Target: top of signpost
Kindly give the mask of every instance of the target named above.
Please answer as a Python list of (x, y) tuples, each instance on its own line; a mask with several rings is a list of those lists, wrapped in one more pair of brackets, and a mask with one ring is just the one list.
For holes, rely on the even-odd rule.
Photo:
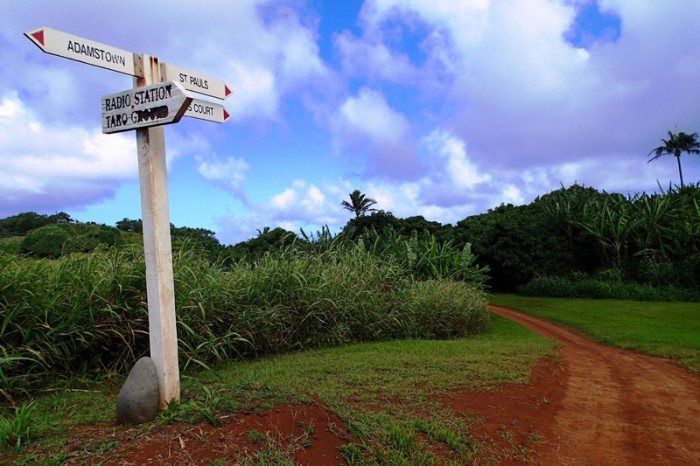
[(43, 27), (24, 34), (44, 52), (119, 72), (133, 76), (140, 76), (143, 74), (136, 67), (133, 53), (60, 31), (47, 27)]

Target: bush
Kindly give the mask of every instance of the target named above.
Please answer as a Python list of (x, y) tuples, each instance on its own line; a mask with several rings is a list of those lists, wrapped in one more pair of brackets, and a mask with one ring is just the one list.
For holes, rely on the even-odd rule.
[(428, 280), (430, 281), (414, 282), (404, 290), (401, 299), (405, 314), (413, 319), (414, 337), (423, 338), (439, 338), (443, 339), (484, 332), (489, 329), (489, 317), (486, 298), (475, 285), (467, 284), (446, 280)]
[[(213, 263), (189, 248), (174, 252), (175, 300), (180, 363), (184, 370), (193, 365), (203, 366), (233, 358), (258, 356), (306, 348), (409, 337), (451, 337), (484, 331), (487, 317), (483, 293), (473, 286), (445, 281), (417, 282), (406, 279), (401, 267), (392, 260), (382, 260), (355, 246), (316, 254), (290, 250), (282, 254), (266, 255), (252, 264), (240, 262), (229, 269)], [(7, 393), (36, 390), (47, 383), (77, 375), (92, 377), (126, 372), (138, 358), (148, 353), (148, 318), (143, 251), (137, 247), (97, 250), (91, 254), (66, 256), (55, 261), (24, 259), (0, 254), (0, 363), (0, 384)]]
[(61, 256), (63, 252), (63, 244), (70, 238), (70, 234), (64, 229), (58, 226), (50, 225), (38, 229), (31, 232), (25, 236), (20, 245), (20, 253), (42, 258), (57, 258)]
[(584, 274), (578, 273), (567, 277), (537, 277), (525, 285), (518, 288), (518, 292), (527, 296), (573, 298), (592, 299), (631, 299), (645, 301), (700, 301), (700, 291), (684, 289), (671, 286), (654, 286), (632, 282), (626, 282), (619, 280), (608, 281), (590, 277)]

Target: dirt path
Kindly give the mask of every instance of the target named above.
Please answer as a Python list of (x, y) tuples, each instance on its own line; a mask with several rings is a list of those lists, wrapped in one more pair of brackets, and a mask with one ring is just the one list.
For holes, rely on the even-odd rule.
[(536, 447), (538, 462), (545, 465), (700, 465), (700, 378), (667, 360), (638, 354), (597, 344), (576, 333), (542, 320), (500, 307), (490, 307), (494, 313), (518, 322), (544, 336), (561, 342), (562, 363), (566, 374), (563, 398), (551, 422), (551, 437)]

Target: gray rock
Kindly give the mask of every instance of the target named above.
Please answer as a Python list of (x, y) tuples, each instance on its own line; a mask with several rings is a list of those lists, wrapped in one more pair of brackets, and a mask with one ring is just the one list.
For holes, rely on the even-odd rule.
[(116, 414), (119, 423), (141, 424), (153, 420), (158, 413), (160, 404), (159, 385), (155, 364), (150, 357), (143, 357), (137, 361), (120, 391), (117, 400)]

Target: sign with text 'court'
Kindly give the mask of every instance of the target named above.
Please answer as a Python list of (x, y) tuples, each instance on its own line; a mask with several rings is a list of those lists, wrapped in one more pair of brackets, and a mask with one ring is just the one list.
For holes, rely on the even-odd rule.
[(185, 112), (192, 100), (182, 86), (172, 81), (157, 83), (152, 85), (134, 88), (114, 94), (107, 95), (102, 98), (102, 133), (109, 134), (148, 127), (169, 124), (178, 122)]
[(44, 52), (55, 55), (134, 76), (141, 76), (142, 72), (137, 72), (133, 53), (76, 36), (47, 27), (43, 27), (24, 34), (28, 38)]
[(219, 104), (195, 98), (193, 98), (191, 103), (188, 106), (184, 114), (184, 116), (195, 118), (218, 123), (223, 123), (229, 119), (230, 115), (224, 106)]

